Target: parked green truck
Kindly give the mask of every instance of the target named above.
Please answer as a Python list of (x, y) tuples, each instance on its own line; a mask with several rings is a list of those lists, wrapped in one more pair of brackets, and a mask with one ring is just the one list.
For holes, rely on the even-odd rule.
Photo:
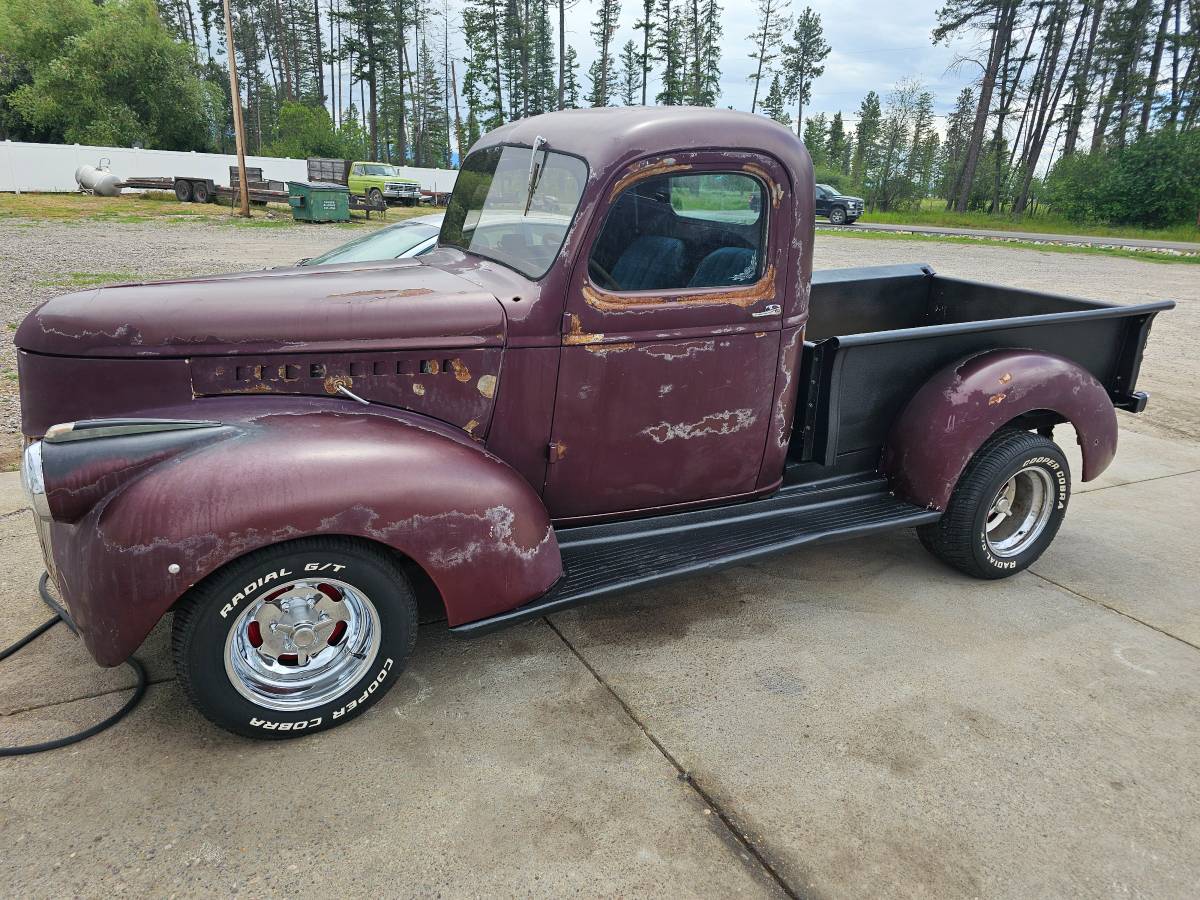
[(398, 203), (408, 206), (415, 206), (421, 201), (422, 195), (420, 183), (412, 179), (402, 177), (395, 166), (379, 162), (355, 161), (341, 159), (308, 158), (308, 178), (310, 182), (329, 182), (345, 185), (353, 196), (365, 198), (373, 208), (381, 208), (390, 203)]

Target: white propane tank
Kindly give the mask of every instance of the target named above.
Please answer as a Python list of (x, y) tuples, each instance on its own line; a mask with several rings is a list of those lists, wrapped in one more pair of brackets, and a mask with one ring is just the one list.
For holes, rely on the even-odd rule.
[(101, 196), (113, 197), (120, 194), (122, 185), (120, 179), (105, 168), (97, 168), (90, 165), (81, 165), (75, 172), (75, 179), (80, 188)]

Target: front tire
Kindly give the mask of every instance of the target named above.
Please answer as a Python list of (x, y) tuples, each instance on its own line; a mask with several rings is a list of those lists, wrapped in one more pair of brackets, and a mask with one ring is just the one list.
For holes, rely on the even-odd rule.
[(380, 209), (386, 208), (386, 202), (383, 193), (377, 188), (371, 188), (368, 194), (368, 199), (370, 204), (373, 208)]
[(261, 549), (225, 567), (190, 591), (175, 612), (172, 643), (178, 680), (198, 710), (218, 726), (243, 736), (279, 739), (325, 730), (355, 718), (380, 699), (402, 673), (416, 641), (417, 607), (413, 592), (397, 563), (379, 548), (343, 538), (319, 537)]
[(829, 215), (829, 220), (832, 225), (836, 225), (838, 226), (846, 224), (847, 215), (845, 209), (838, 207), (831, 208)]
[(942, 519), (917, 529), (921, 542), (937, 558), (970, 576), (986, 579), (1004, 578), (1023, 570), (1037, 560), (1053, 540), (1065, 515), (1071, 488), (1068, 462), (1060, 448), (1050, 438), (1006, 427), (991, 437), (974, 455), (958, 481)]

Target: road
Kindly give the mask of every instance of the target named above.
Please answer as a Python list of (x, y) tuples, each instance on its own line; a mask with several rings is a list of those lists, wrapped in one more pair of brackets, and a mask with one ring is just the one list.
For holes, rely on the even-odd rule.
[(1002, 240), (1017, 240), (1097, 247), (1150, 249), (1175, 251), (1183, 253), (1200, 253), (1200, 243), (1134, 238), (1116, 238), (1095, 236), (957, 228), (922, 225), (897, 225), (860, 221), (851, 226), (833, 226), (823, 222), (818, 222), (817, 228), (834, 232), (843, 230), (906, 233), (987, 238)]

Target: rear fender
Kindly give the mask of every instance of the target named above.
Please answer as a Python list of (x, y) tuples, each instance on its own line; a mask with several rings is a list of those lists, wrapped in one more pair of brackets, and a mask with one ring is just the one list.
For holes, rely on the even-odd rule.
[[(261, 547), (314, 535), (348, 535), (387, 545), (415, 562), (437, 586), (452, 626), (514, 608), (546, 591), (563, 573), (557, 544), (542, 500), (520, 475), (466, 436), (416, 415), (321, 401), (285, 404), (235, 399), (190, 403), (187, 417), (219, 421), (212, 438), (142, 468), (83, 513), (75, 506), (76, 521), (51, 524), (55, 578), (92, 654), (101, 664), (116, 665), (134, 651), (162, 615), (191, 587), (227, 563)], [(102, 455), (105, 439), (77, 442), (79, 465), (87, 465), (85, 450)], [(69, 469), (59, 457), (54, 468), (61, 475)], [(227, 416), (231, 403), (240, 406), (237, 416)]]
[(931, 378), (913, 397), (893, 427), (884, 452), (883, 466), (897, 495), (914, 504), (944, 511), (958, 480), (971, 457), (989, 437), (1005, 424), (1034, 411), (1048, 411), (1075, 426), (1083, 456), (1083, 481), (1089, 481), (1100, 475), (1112, 461), (1117, 447), (1117, 423), (1113, 403), (1104, 387), (1087, 371), (1064, 357), (1030, 350), (989, 351), (947, 367)]

